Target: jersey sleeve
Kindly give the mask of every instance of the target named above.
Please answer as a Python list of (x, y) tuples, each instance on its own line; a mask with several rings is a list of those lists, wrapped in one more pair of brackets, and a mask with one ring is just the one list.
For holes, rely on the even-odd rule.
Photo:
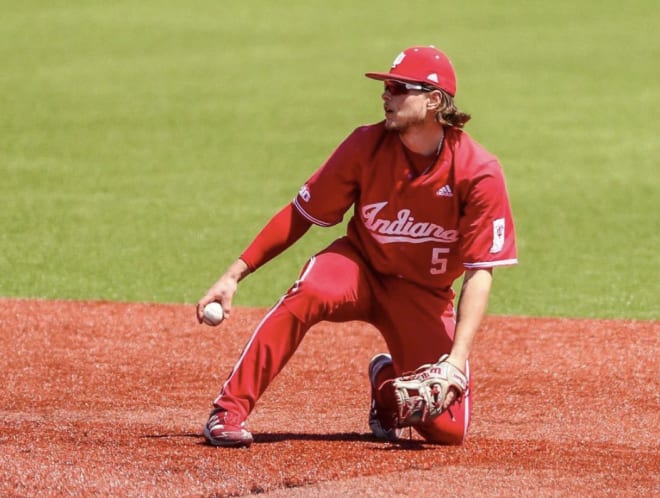
[(289, 203), (275, 215), (271, 219), (264, 227), (241, 255), (240, 257), (252, 272), (277, 256), (301, 238), (310, 227), (311, 223), (300, 215), (298, 211)]
[(511, 207), (503, 173), (500, 164), (494, 160), (480, 167), (469, 190), (468, 197), (460, 224), (461, 240), (460, 244), (464, 267), (468, 269), (488, 268), (518, 264), (517, 256), (515, 232)]
[(360, 157), (359, 137), (355, 131), (336, 148), (321, 166), (307, 181), (300, 189), (293, 202), (300, 214), (312, 223), (321, 226), (331, 226), (341, 222), (345, 213), (355, 201), (359, 189), (358, 185)]

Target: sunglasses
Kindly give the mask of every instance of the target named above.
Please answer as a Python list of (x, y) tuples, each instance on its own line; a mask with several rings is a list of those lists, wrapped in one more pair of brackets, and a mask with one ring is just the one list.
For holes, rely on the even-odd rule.
[(408, 93), (413, 90), (417, 91), (430, 92), (434, 90), (428, 87), (421, 84), (408, 83), (404, 82), (390, 80), (384, 82), (384, 89), (392, 95), (403, 95)]

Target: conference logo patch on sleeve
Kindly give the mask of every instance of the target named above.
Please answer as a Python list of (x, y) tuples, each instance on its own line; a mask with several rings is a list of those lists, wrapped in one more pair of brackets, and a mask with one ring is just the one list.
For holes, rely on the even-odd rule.
[(299, 190), (299, 195), (303, 201), (308, 202), (309, 202), (311, 198), (311, 194), (307, 185), (308, 184), (304, 184)]
[(493, 221), (493, 239), (492, 246), (489, 253), (496, 253), (500, 252), (503, 248), (505, 239), (505, 218), (498, 218)]

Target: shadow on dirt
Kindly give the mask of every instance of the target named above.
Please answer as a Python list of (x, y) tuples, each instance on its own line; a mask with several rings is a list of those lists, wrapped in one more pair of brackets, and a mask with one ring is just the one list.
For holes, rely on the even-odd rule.
[[(371, 449), (380, 451), (403, 450), (415, 451), (431, 449), (438, 446), (424, 441), (404, 438), (394, 442), (383, 441), (375, 437), (370, 433), (338, 433), (332, 434), (298, 433), (284, 432), (286, 433), (263, 433), (255, 434), (253, 444), (258, 445), (275, 444), (290, 441), (342, 442), (350, 442), (379, 443), (383, 445)], [(188, 432), (186, 433), (146, 434), (140, 436), (140, 438), (149, 439), (192, 438), (199, 439), (199, 445), (207, 445), (201, 433), (196, 433)]]

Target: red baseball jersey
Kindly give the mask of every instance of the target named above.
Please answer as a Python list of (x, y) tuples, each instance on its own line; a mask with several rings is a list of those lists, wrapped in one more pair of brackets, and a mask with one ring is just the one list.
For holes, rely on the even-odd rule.
[(517, 260), (513, 220), (504, 178), (499, 161), (462, 130), (447, 127), (443, 146), (439, 155), (422, 175), (415, 175), (409, 155), (396, 132), (386, 130), (382, 123), (360, 127), (350, 134), (301, 188), (293, 203), (305, 218), (320, 226), (330, 226), (341, 222), (346, 211), (353, 205), (353, 215), (347, 227), (347, 236), (377, 272), (406, 279), (430, 288), (446, 291), (465, 270), (516, 264)]

